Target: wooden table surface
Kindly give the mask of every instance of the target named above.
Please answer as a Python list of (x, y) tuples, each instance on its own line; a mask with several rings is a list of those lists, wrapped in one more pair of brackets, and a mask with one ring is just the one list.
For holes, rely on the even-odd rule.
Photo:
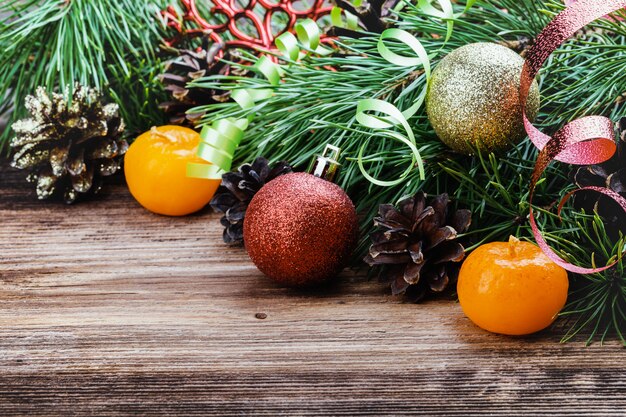
[(243, 250), (223, 245), (218, 217), (208, 211), (182, 219), (156, 216), (138, 206), (121, 183), (110, 188), (100, 199), (72, 206), (36, 201), (30, 186), (2, 162), (0, 172), (0, 415), (112, 415), (125, 414), (230, 415), (463, 415), (626, 415), (626, 354), (619, 342), (585, 348), (582, 342), (559, 344), (560, 333), (547, 332), (527, 338), (512, 338), (485, 333), (471, 324), (455, 302), (430, 302), (415, 306), (388, 295), (387, 288), (357, 272), (345, 272), (335, 284), (313, 293), (282, 288), (262, 276), (251, 263)]

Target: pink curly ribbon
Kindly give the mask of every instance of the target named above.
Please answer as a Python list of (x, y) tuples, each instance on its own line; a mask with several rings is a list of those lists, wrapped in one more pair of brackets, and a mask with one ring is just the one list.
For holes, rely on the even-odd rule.
[[(611, 16), (607, 15), (606, 15), (602, 17), (613, 21), (623, 21), (623, 18), (619, 17), (615, 18)], [(574, 4), (578, 0), (564, 0), (565, 7), (566, 6), (570, 6)]]
[[(556, 254), (549, 246), (538, 228), (532, 207), (532, 201), (537, 183), (550, 162), (556, 160), (576, 165), (598, 164), (606, 161), (612, 157), (616, 151), (615, 135), (613, 124), (608, 118), (597, 116), (589, 116), (572, 121), (559, 130), (551, 137), (538, 130), (528, 119), (525, 112), (526, 103), (530, 87), (540, 68), (556, 48), (586, 25), (603, 16), (626, 7), (626, 0), (578, 0), (553, 19), (535, 39), (535, 43), (529, 51), (522, 72), (520, 92), (520, 98), (524, 112), (524, 125), (530, 139), (540, 150), (531, 179), (530, 190), (530, 224), (537, 243), (550, 259), (567, 270), (578, 274), (589, 274), (604, 271), (614, 266), (617, 262), (598, 268), (584, 268), (568, 263)], [(603, 194), (615, 200), (622, 208), (626, 215), (626, 200), (617, 193), (605, 188), (595, 187), (584, 187), (565, 196), (559, 205), (559, 215), (563, 205), (573, 193), (583, 190), (592, 190)]]

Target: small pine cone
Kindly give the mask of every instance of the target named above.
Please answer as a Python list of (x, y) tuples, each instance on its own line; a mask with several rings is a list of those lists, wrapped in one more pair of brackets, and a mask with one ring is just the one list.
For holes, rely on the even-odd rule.
[(71, 204), (81, 195), (94, 194), (100, 190), (102, 177), (110, 176), (118, 171), (124, 154), (128, 148), (128, 143), (122, 137), (125, 127), (123, 120), (119, 115), (119, 108), (117, 104), (103, 104), (101, 92), (76, 84), (70, 103), (63, 94), (49, 93), (42, 87), (37, 88), (35, 96), (28, 96), (24, 103), (30, 114), (30, 118), (17, 121), (11, 126), (16, 135), (9, 144), (13, 150), (12, 167), (30, 170), (29, 181), (35, 183), (38, 199), (45, 199), (55, 196), (62, 196), (66, 203)]
[[(618, 132), (619, 138), (615, 155), (609, 160), (601, 164), (578, 167), (571, 172), (571, 180), (579, 187), (594, 186), (607, 188), (626, 198), (626, 116), (618, 121)], [(611, 238), (618, 238), (619, 232), (626, 233), (626, 224), (623, 212), (617, 204), (610, 198), (596, 192), (588, 191), (581, 191), (575, 195), (574, 206), (579, 209), (584, 209), (586, 213), (591, 213), (595, 210), (607, 223), (606, 231)]]
[(217, 58), (218, 53), (226, 47), (222, 44), (216, 43), (209, 46), (209, 37), (204, 37), (201, 46), (195, 50), (183, 49), (176, 51), (178, 56), (166, 63), (165, 72), (159, 76), (160, 81), (171, 95), (171, 100), (160, 104), (160, 106), (166, 113), (173, 124), (193, 126), (201, 117), (203, 113), (186, 114), (189, 110), (199, 106), (227, 101), (231, 95), (227, 92), (213, 89), (197, 88), (190, 88), (187, 84), (200, 78), (212, 75), (224, 75), (229, 73), (231, 69), (227, 62), (233, 58), (228, 50), (223, 59)]
[(282, 175), (293, 172), (291, 166), (284, 162), (279, 162), (272, 168), (269, 164), (268, 160), (258, 156), (252, 164), (245, 164), (239, 167), (237, 172), (229, 172), (222, 175), (222, 183), (210, 203), (211, 207), (224, 215), (221, 219), (221, 223), (225, 228), (223, 235), (224, 243), (239, 245), (243, 243), (243, 226), (245, 213), (250, 202), (254, 196), (265, 184)]
[(381, 266), (379, 277), (383, 280), (390, 282), (393, 295), (404, 294), (413, 301), (420, 301), (428, 295), (441, 293), (454, 285), (458, 272), (458, 267), (465, 255), (465, 248), (456, 240), (459, 233), (466, 232), (471, 222), (471, 212), (467, 210), (450, 211), (448, 194), (442, 194), (433, 198), (430, 205), (426, 206), (426, 195), (420, 191), (414, 196), (400, 201), (397, 208), (389, 204), (380, 205), (378, 216), (374, 218), (374, 224), (378, 229), (371, 234), (372, 244), (369, 249), (369, 253), (364, 260), (371, 266)]

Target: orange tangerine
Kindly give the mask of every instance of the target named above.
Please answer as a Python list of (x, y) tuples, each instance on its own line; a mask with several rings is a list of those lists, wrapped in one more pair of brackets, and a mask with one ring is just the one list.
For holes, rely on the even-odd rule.
[(462, 308), (467, 317), (480, 327), (491, 332), (509, 335), (524, 335), (539, 331), (549, 326), (566, 303), (568, 291), (568, 276), (566, 271), (548, 258), (537, 245), (527, 242), (522, 242), (512, 236), (508, 242), (495, 242), (480, 246), (469, 255), (462, 265), (457, 286), (458, 297)]
[(200, 139), (200, 135), (192, 129), (173, 125), (155, 127), (139, 136), (132, 144), (126, 153), (124, 168), (126, 180), (130, 191), (134, 198), (145, 208), (155, 213), (172, 216), (182, 216), (198, 211), (208, 204), (218, 187), (221, 181), (192, 178), (186, 176), (186, 169), (189, 162), (205, 163), (196, 154)]

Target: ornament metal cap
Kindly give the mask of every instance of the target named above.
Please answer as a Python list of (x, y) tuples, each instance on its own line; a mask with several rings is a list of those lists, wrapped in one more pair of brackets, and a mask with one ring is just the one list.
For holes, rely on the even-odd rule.
[(341, 153), (341, 148), (328, 144), (327, 144), (322, 155), (315, 155), (309, 166), (308, 172), (313, 175), (331, 182), (335, 182), (334, 181), (340, 171), (341, 165), (338, 161)]

